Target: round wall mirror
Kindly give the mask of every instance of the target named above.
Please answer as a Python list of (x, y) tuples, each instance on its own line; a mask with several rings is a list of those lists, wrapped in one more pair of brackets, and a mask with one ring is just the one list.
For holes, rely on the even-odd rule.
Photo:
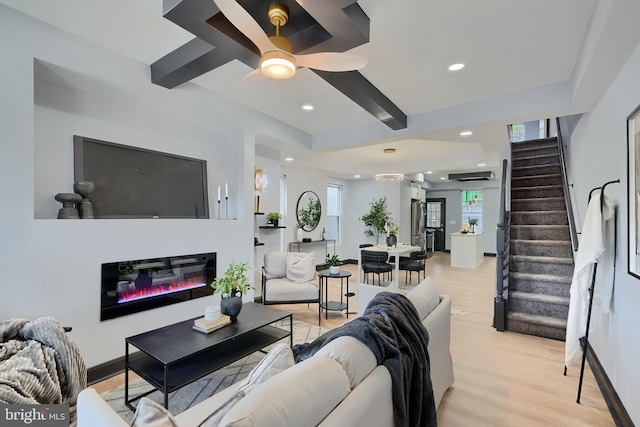
[(298, 224), (304, 231), (312, 231), (318, 226), (321, 216), (321, 204), (319, 198), (315, 192), (311, 191), (305, 191), (299, 198), (297, 202), (296, 212), (296, 216)]

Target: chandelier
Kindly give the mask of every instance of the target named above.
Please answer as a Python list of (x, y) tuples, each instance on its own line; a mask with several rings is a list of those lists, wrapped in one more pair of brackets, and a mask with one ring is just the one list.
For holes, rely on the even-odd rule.
[(396, 173), (384, 173), (380, 174), (376, 174), (374, 178), (378, 181), (402, 181), (404, 178), (404, 174)]

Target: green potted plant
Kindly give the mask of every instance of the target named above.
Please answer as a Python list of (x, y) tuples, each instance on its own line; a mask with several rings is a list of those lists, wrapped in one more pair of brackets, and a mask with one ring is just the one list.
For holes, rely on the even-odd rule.
[(339, 274), (340, 270), (340, 266), (341, 262), (337, 255), (333, 254), (335, 255), (330, 256), (328, 253), (326, 260), (325, 261), (329, 266), (330, 274)]
[(387, 246), (393, 246), (397, 244), (397, 235), (400, 229), (399, 225), (392, 223), (388, 223), (385, 227), (385, 231), (387, 234), (386, 242)]
[(468, 218), (468, 225), (469, 223), (471, 233), (475, 233), (475, 225), (477, 225), (479, 224), (479, 220), (475, 218)]
[(247, 271), (251, 269), (248, 262), (240, 263), (236, 263), (232, 261), (223, 276), (215, 279), (210, 285), (213, 289), (214, 294), (219, 293), (221, 297), (220, 309), (222, 314), (228, 315), (232, 320), (237, 317), (242, 307), (242, 294), (254, 288), (249, 281), (246, 275)]
[(375, 236), (376, 244), (379, 244), (379, 238), (380, 232), (384, 230), (386, 225), (392, 218), (391, 213), (387, 211), (386, 197), (381, 197), (383, 198), (373, 200), (370, 204), (370, 211), (366, 214), (358, 218), (359, 220), (363, 222), (366, 227), (364, 233), (367, 237)]
[(275, 227), (279, 226), (278, 225), (279, 219), (283, 218), (282, 217), (282, 215), (278, 212), (270, 212), (267, 214), (267, 218), (270, 223)]

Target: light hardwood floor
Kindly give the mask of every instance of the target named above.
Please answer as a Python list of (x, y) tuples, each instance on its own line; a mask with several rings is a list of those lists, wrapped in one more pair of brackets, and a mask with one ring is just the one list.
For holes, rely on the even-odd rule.
[[(495, 265), (495, 258), (486, 257), (483, 263), (476, 269), (450, 267), (449, 253), (437, 253), (427, 261), (427, 274), (436, 282), (441, 293), (452, 296), (451, 337), (451, 350), (454, 367), (455, 383), (446, 393), (438, 409), (438, 424), (445, 427), (514, 426), (523, 427), (532, 426), (615, 426), (589, 367), (585, 371), (585, 377), (580, 405), (576, 401), (580, 366), (571, 366), (567, 376), (563, 376), (564, 342), (508, 332), (496, 332), (492, 325)], [(298, 304), (277, 306), (294, 314), (294, 318), (313, 324), (317, 324), (317, 305)], [(335, 328), (346, 321), (344, 312), (329, 312), (329, 319), (322, 318), (322, 327)], [(99, 393), (124, 383), (122, 374), (94, 385)], [(340, 286), (329, 286), (330, 299), (339, 298)], [(352, 284), (356, 282), (357, 265), (342, 266), (354, 273)], [(357, 307), (350, 306), (349, 311), (357, 311)]]

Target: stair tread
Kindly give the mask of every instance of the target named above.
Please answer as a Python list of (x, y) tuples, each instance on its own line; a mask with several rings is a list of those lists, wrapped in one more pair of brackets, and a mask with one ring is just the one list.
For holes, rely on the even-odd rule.
[(512, 177), (512, 181), (515, 180), (534, 179), (533, 177), (538, 178), (540, 178), (561, 177), (561, 173), (558, 173), (554, 174), (548, 174), (536, 175), (524, 176)]
[(511, 211), (511, 215), (533, 214), (537, 215), (548, 214), (559, 213), (566, 214), (566, 210), (538, 210), (534, 211), (530, 210), (532, 211)]
[(514, 279), (522, 279), (535, 280), (547, 282), (552, 282), (559, 283), (570, 284), (572, 280), (572, 276), (563, 276), (543, 274), (516, 272), (510, 272), (510, 277)]
[(512, 188), (512, 191), (538, 190), (540, 189), (559, 188), (563, 188), (562, 184), (551, 184), (549, 185), (532, 186), (526, 187), (518, 187)]
[[(550, 197), (540, 197), (526, 198), (522, 198), (512, 199), (513, 202), (513, 200), (522, 201), (536, 201), (540, 202), (545, 201), (557, 201), (564, 200), (564, 196), (554, 196)], [(531, 188), (529, 187), (518, 187), (521, 188)]]
[(522, 228), (551, 228), (549, 227), (558, 228), (568, 228), (568, 224), (561, 224), (545, 225), (535, 224), (537, 225), (523, 224), (513, 224), (509, 226), (512, 228), (517, 228), (515, 227)]
[(509, 320), (519, 321), (521, 322), (548, 326), (555, 327), (559, 329), (565, 329), (567, 324), (566, 319), (560, 319), (547, 316), (533, 315), (520, 312), (509, 312), (507, 316)]
[(552, 263), (563, 264), (573, 264), (573, 258), (564, 257), (546, 256), (522, 255), (511, 255), (511, 258), (524, 260), (531, 261), (535, 261)]
[[(558, 157), (559, 155), (557, 152), (555, 153), (550, 153), (534, 155), (518, 157), (512, 158), (512, 162), (516, 160), (525, 160), (542, 158), (547, 157)], [(545, 147), (543, 148), (547, 148), (549, 147)], [(541, 147), (536, 147), (539, 148)]]
[(551, 163), (536, 165), (512, 166), (512, 171), (515, 170), (529, 169), (536, 168), (542, 168), (552, 166), (557, 166), (560, 164), (559, 161), (555, 163)]
[(568, 297), (554, 295), (533, 293), (520, 291), (510, 291), (509, 296), (510, 299), (518, 299), (539, 302), (561, 305), (569, 305), (570, 298)]
[(517, 239), (511, 239), (511, 243), (529, 243), (538, 245), (541, 244), (551, 246), (570, 246), (572, 242), (565, 240), (537, 240)]

